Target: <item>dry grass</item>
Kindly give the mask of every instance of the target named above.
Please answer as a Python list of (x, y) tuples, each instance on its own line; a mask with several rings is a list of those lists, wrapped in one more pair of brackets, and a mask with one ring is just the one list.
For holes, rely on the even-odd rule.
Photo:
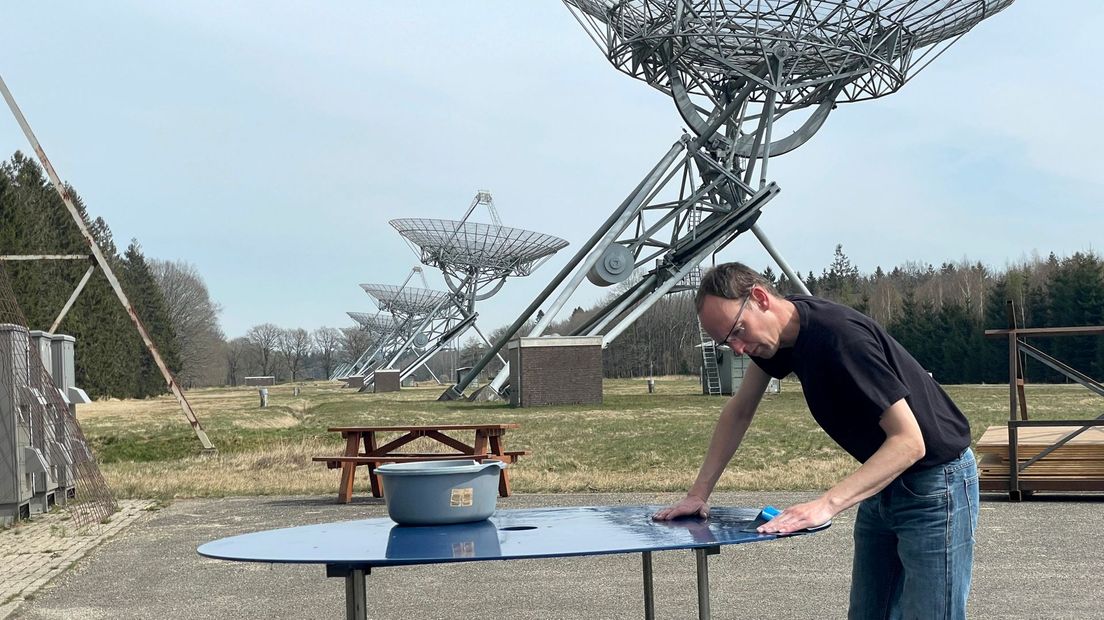
[(121, 496), (168, 497), (208, 497), (265, 494), (300, 494), (315, 493), (324, 488), (336, 493), (335, 474), (322, 464), (312, 462), (311, 457), (327, 453), (330, 448), (319, 441), (294, 444), (278, 444), (267, 450), (204, 456), (193, 456), (173, 461), (119, 463), (108, 466), (105, 472), (112, 489)]
[[(533, 453), (514, 466), (511, 477), (516, 492), (679, 491), (692, 484), (724, 397), (702, 396), (696, 377), (656, 377), (656, 392), (648, 395), (645, 379), (607, 380), (602, 405), (513, 409), (501, 403), (437, 402), (440, 386), (417, 387), (390, 394), (360, 394), (327, 382), (304, 384), (300, 396), (292, 396), (292, 386), (269, 387), (269, 407), (261, 410), (256, 388), (208, 389), (188, 391), (188, 399), (219, 451), (215, 456), (203, 456), (189, 425), (172, 396), (142, 401), (100, 401), (78, 408), (78, 418), (101, 460), (106, 479), (120, 497), (176, 497), (274, 494), (336, 494), (339, 473), (310, 458), (340, 452), (341, 440), (327, 427), (358, 424), (406, 424), (516, 422), (522, 427), (506, 436), (510, 449), (528, 449)], [(822, 489), (853, 470), (855, 465), (809, 417), (798, 384), (785, 383), (781, 394), (766, 396), (744, 443), (718, 485), (721, 490)], [(1032, 418), (1090, 418), (1098, 415), (1099, 399), (1078, 386), (1028, 386)], [(947, 390), (971, 419), (975, 441), (991, 424), (1001, 424), (1008, 416), (1007, 386), (951, 386)], [(420, 452), (444, 448), (432, 440), (419, 440), (411, 448)], [(358, 476), (357, 493), (366, 493), (367, 476)]]

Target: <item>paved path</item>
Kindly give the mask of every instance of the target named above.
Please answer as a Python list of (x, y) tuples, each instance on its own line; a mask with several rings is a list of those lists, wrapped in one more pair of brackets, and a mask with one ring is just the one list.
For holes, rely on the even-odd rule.
[[(120, 528), (128, 517), (130, 526), (110, 538), (19, 605), (12, 620), (201, 619), (343, 617), (344, 581), (325, 578), (321, 566), (249, 564), (205, 559), (194, 552), (198, 545), (217, 538), (263, 529), (386, 515), (381, 501), (360, 497), (345, 506), (328, 497), (277, 497), (180, 500), (163, 509), (114, 520)], [(372, 619), (404, 619), (510, 616), (514, 619), (642, 618), (640, 556), (612, 556), (382, 568), (367, 577)], [(1097, 538), (1104, 529), (1104, 496), (1041, 498), (1018, 504), (990, 495), (982, 503), (970, 617), (1012, 619), (1103, 619), (1104, 547)], [(845, 617), (849, 583), (853, 510), (841, 514), (832, 528), (817, 535), (728, 548), (710, 559), (713, 618), (765, 617), (792, 619)], [(657, 619), (694, 618), (696, 606), (693, 555), (686, 551), (655, 554)], [(574, 495), (519, 495), (499, 500), (499, 507), (665, 504), (679, 497), (674, 494), (578, 494)], [(812, 498), (807, 492), (717, 493), (714, 504), (734, 506), (783, 506)], [(60, 556), (46, 563), (65, 568)]]
[(23, 601), (31, 598), (50, 581), (62, 573), (101, 543), (117, 534), (142, 516), (152, 502), (145, 500), (125, 500), (120, 503), (120, 510), (112, 516), (108, 523), (91, 526), (85, 533), (76, 533), (64, 508), (38, 515), (28, 522), (22, 522), (6, 529), (0, 529), (0, 620), (8, 618)]

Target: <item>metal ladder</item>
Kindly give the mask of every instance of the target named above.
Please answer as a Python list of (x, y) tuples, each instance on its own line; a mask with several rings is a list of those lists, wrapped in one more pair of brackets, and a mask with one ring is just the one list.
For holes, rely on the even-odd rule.
[[(700, 318), (696, 316), (701, 345), (703, 392), (709, 395), (721, 395), (721, 389), (716, 347), (714, 341), (701, 325)], [(701, 283), (702, 271), (699, 264), (685, 276), (682, 285), (687, 289), (696, 292)], [(700, 210), (694, 207), (688, 214), (688, 226), (691, 231), (699, 224), (702, 216)]]
[(715, 344), (713, 340), (702, 327), (699, 318), (698, 325), (701, 341), (701, 347), (703, 367), (703, 387), (706, 393), (710, 395), (721, 395), (721, 390), (719, 370), (717, 360), (717, 352)]
[[(717, 351), (714, 340), (704, 329), (700, 321), (700, 317), (696, 317), (701, 345), (703, 391), (710, 395), (721, 395), (721, 389), (719, 371), (717, 360)], [(702, 272), (700, 266), (696, 266), (686, 277), (687, 283), (695, 292), (700, 285)]]

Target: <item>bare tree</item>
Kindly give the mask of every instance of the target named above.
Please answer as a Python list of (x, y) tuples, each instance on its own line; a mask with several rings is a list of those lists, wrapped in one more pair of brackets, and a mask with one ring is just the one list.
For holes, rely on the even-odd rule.
[(342, 342), (342, 335), (340, 331), (335, 328), (323, 326), (315, 330), (312, 335), (315, 350), (318, 355), (318, 362), (321, 366), (323, 378), (328, 379), (331, 375), (336, 363), (336, 358)]
[(986, 289), (991, 276), (987, 267), (979, 262), (970, 263), (965, 258), (955, 265), (955, 269), (951, 272), (955, 303), (969, 309), (974, 319), (979, 321), (983, 318), (986, 299)]
[(252, 347), (257, 369), (262, 376), (274, 374), (276, 363), (275, 353), (280, 337), (281, 329), (272, 323), (265, 323), (250, 328), (244, 336)]
[(359, 326), (341, 328), (341, 335), (340, 352), (342, 361), (353, 362), (374, 343), (375, 337), (370, 332)]
[(868, 279), (869, 293), (870, 297), (869, 312), (870, 316), (884, 325), (892, 323), (897, 317), (902, 303), (901, 292), (894, 279), (887, 275), (879, 266), (872, 277)]
[(291, 381), (296, 381), (303, 362), (312, 352), (313, 342), (308, 332), (301, 328), (293, 328), (281, 330), (276, 345), (278, 351), (290, 375)]
[(148, 263), (166, 304), (170, 320), (180, 346), (181, 371), (177, 373), (178, 379), (184, 386), (217, 384), (223, 379), (221, 349), (225, 338), (218, 324), (219, 306), (211, 300), (207, 287), (194, 265), (181, 261), (168, 261), (149, 259)]
[[(463, 340), (460, 344), (458, 364), (462, 367), (472, 367), (482, 357), (486, 349), (485, 343), (475, 335), (470, 335)], [(501, 366), (496, 358), (488, 364), (484, 372), (489, 376), (493, 376)]]
[(249, 346), (248, 342), (243, 336), (232, 340), (224, 345), (224, 354), (226, 370), (226, 384), (232, 386), (236, 386), (243, 370), (245, 354)]

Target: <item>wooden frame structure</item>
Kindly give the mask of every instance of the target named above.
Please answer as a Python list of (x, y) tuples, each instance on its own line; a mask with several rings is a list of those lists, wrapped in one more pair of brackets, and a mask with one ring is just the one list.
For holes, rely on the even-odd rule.
[[(1028, 468), (1093, 427), (1104, 427), (1104, 415), (1091, 419), (1029, 420), (1028, 415), (1022, 359), (1021, 355), (1029, 356), (1104, 398), (1104, 385), (1026, 342), (1027, 337), (1103, 336), (1104, 326), (1033, 328), (1019, 328), (1016, 323), (1014, 304), (1010, 299), (1007, 303), (1008, 311), (1008, 329), (986, 330), (985, 337), (1007, 339), (1009, 360), (1008, 476), (1006, 483), (998, 478), (982, 479), (980, 483), (981, 490), (996, 491), (1007, 490), (1010, 499), (1018, 502), (1035, 490), (1060, 491), (1104, 491), (1104, 479), (1093, 477), (1066, 477), (1052, 480), (1020, 477)], [(1020, 429), (1031, 427), (1070, 427), (1070, 431), (1036, 454), (1020, 463)]]
[(83, 259), (91, 258), (93, 262), (80, 281), (51, 327), (50, 333), (55, 331), (87, 283), (96, 266), (100, 268), (108, 282), (133, 324), (170, 390), (176, 398), (184, 414), (205, 451), (215, 451), (215, 447), (210, 440), (175, 378), (161, 356), (148, 331), (142, 322), (69, 194), (3, 79), (0, 77), (0, 92), (36, 154), (55, 189), (90, 250), (90, 257), (79, 255), (36, 255), (6, 256), (5, 260)]

